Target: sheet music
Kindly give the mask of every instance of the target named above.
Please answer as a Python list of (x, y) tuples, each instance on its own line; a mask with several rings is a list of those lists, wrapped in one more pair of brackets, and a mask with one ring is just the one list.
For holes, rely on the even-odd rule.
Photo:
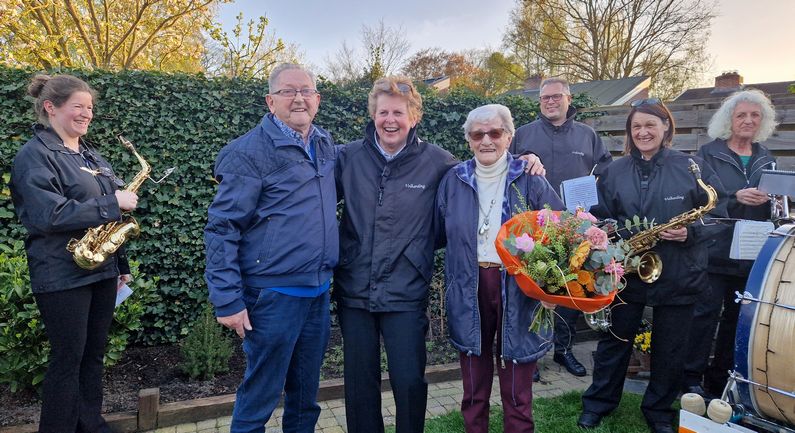
[(115, 306), (117, 307), (133, 293), (132, 289), (126, 284), (124, 284), (117, 292), (117, 294)]
[(769, 235), (774, 229), (773, 223), (765, 221), (740, 220), (735, 225), (729, 258), (733, 259), (746, 260), (755, 260)]
[(579, 207), (587, 211), (592, 206), (598, 204), (598, 197), (595, 176), (591, 175), (563, 181), (560, 186), (560, 194), (565, 204), (568, 211), (573, 212)]
[(795, 196), (795, 172), (791, 171), (773, 170), (763, 169), (758, 188), (761, 191), (769, 194)]

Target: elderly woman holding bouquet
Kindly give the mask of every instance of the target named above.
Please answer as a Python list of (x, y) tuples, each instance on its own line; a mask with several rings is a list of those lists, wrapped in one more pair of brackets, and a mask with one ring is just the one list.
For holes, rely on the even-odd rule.
[[(641, 404), (641, 409), (653, 433), (670, 433), (675, 412), (671, 408), (681, 386), (684, 360), (683, 341), (691, 322), (695, 303), (700, 291), (708, 287), (706, 277), (707, 262), (706, 227), (697, 222), (687, 226), (672, 227), (661, 232), (659, 241), (653, 250), (660, 256), (663, 266), (660, 278), (652, 283), (643, 282), (635, 274), (625, 273), (626, 287), (616, 298), (611, 309), (612, 322), (611, 333), (604, 334), (598, 345), (594, 358), (593, 382), (582, 397), (583, 411), (578, 421), (579, 427), (594, 428), (619, 405), (635, 334), (640, 326), (645, 305), (653, 307), (653, 328), (651, 346), (651, 377)], [(636, 216), (660, 224), (707, 203), (707, 194), (697, 183), (694, 175), (689, 169), (689, 158), (693, 158), (700, 166), (703, 180), (717, 190), (719, 198), (724, 196), (720, 181), (712, 169), (699, 158), (670, 149), (675, 127), (671, 112), (657, 98), (633, 102), (626, 124), (625, 157), (613, 162), (598, 180), (599, 206), (592, 211), (596, 216), (616, 219), (620, 225)], [(718, 215), (726, 212), (716, 212), (720, 205), (711, 212)]]
[(545, 205), (559, 210), (564, 206), (544, 177), (526, 174), (524, 161), (513, 158), (507, 151), (515, 130), (510, 110), (499, 103), (477, 107), (469, 113), (463, 128), (474, 157), (453, 167), (441, 181), (437, 196), (436, 222), (439, 236), (443, 236), (447, 246), (445, 259), (446, 281), (446, 306), (452, 344), (459, 350), (464, 389), (462, 408), (467, 433), (488, 432), (489, 405), (495, 360), (497, 364), (504, 415), (504, 431), (509, 433), (534, 432), (532, 412), (532, 379), (537, 360), (552, 346), (549, 337), (527, 331), (535, 310), (540, 307), (539, 302), (526, 296), (518, 288), (515, 280), (507, 275), (495, 248), (495, 240), (501, 225), (510, 218), (514, 210), (542, 209)]

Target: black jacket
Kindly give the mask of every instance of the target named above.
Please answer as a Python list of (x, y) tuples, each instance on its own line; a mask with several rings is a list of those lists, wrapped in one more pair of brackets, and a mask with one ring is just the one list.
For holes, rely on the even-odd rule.
[[(616, 219), (622, 228), (625, 220), (631, 219), (636, 215), (659, 224), (666, 223), (676, 216), (705, 204), (708, 196), (698, 185), (693, 174), (689, 170), (689, 157), (699, 164), (703, 181), (715, 188), (720, 202), (709, 215), (721, 217), (725, 215), (725, 193), (718, 177), (702, 159), (671, 149), (663, 148), (650, 160), (650, 174), (647, 181), (641, 181), (641, 167), (643, 162), (636, 150), (632, 155), (618, 159), (609, 166), (598, 180), (599, 205), (591, 210), (598, 217)], [(698, 293), (707, 287), (706, 273), (707, 267), (707, 241), (712, 234), (710, 229), (697, 221), (688, 227), (688, 236), (686, 242), (659, 241), (653, 250), (659, 254), (663, 264), (662, 276), (655, 283), (649, 284), (640, 281), (636, 274), (626, 274), (627, 286), (619, 295), (625, 301), (644, 302), (650, 305), (679, 305), (695, 302)]]
[(366, 309), (373, 312), (400, 311), (411, 311), (425, 308), (434, 264), (434, 240), (433, 225), (434, 201), (440, 180), (457, 161), (450, 153), (433, 144), (418, 140), (415, 130), (410, 131), (406, 147), (389, 163), (378, 150), (373, 140), (375, 130), (372, 122), (366, 127), (365, 138), (341, 147), (336, 166), (338, 196), (344, 200), (340, 234), (340, 262), (334, 273), (334, 297), (345, 306)]
[[(747, 167), (743, 168), (739, 155), (730, 150), (725, 140), (717, 139), (702, 146), (697, 153), (717, 174), (727, 193), (727, 213), (730, 218), (764, 221), (770, 219), (770, 204), (755, 206), (742, 205), (736, 198), (736, 192), (741, 189), (758, 187), (763, 169), (771, 169), (775, 159), (767, 148), (757, 143), (752, 143), (752, 155)], [(754, 261), (748, 260), (734, 260), (729, 258), (729, 254), (732, 240), (734, 223), (724, 226), (720, 234), (712, 239), (709, 249), (709, 272), (742, 276), (747, 276)]]
[(546, 168), (548, 180), (555, 191), (559, 193), (560, 183), (565, 180), (588, 175), (592, 172), (598, 176), (607, 165), (612, 161), (612, 157), (599, 136), (590, 126), (574, 120), (577, 110), (573, 107), (569, 107), (566, 122), (560, 126), (555, 126), (541, 114), (537, 120), (519, 127), (516, 131), (509, 150), (513, 155), (522, 154), (529, 151), (537, 155)]
[(25, 242), (32, 289), (33, 293), (48, 293), (77, 287), (130, 272), (123, 249), (118, 250), (107, 262), (93, 270), (85, 270), (76, 265), (66, 247), (69, 240), (82, 238), (88, 228), (121, 219), (121, 212), (114, 194), (117, 187), (109, 177), (101, 175), (94, 176), (80, 167), (96, 169), (100, 166), (110, 169), (109, 163), (81, 141), (82, 154), (74, 152), (64, 146), (62, 140), (53, 130), (40, 125), (34, 125), (34, 136), (18, 151), (12, 166), (10, 188), (16, 213), (28, 232)]

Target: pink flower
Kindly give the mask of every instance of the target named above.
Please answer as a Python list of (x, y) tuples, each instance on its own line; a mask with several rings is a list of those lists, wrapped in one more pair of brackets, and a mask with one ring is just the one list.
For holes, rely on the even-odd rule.
[(605, 266), (604, 270), (606, 273), (610, 273), (615, 275), (618, 279), (624, 275), (624, 269), (622, 265), (614, 260), (613, 260)]
[(608, 236), (606, 232), (599, 228), (594, 226), (590, 226), (584, 233), (585, 237), (593, 247), (594, 249), (603, 250), (607, 249), (608, 240)]
[(543, 227), (549, 222), (556, 224), (560, 222), (560, 218), (549, 209), (544, 209), (539, 211), (537, 215), (537, 221), (538, 225)]
[(589, 222), (595, 223), (597, 222), (597, 218), (593, 216), (593, 215), (586, 211), (580, 210), (578, 210), (576, 216), (581, 219), (584, 220), (591, 221)]
[(521, 251), (528, 253), (534, 249), (535, 243), (532, 237), (525, 233), (521, 236), (516, 238), (516, 248)]

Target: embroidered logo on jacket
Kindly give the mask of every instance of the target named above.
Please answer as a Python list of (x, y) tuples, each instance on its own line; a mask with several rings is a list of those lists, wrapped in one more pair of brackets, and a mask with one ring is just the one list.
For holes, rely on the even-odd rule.
[(664, 198), (665, 201), (682, 200), (684, 200), (684, 196), (680, 195), (676, 196), (669, 196)]
[(585, 156), (585, 153), (580, 151), (572, 151), (571, 153), (575, 155), (584, 156)]
[(405, 188), (412, 189), (421, 189), (423, 190), (427, 187), (423, 184), (419, 184), (407, 183), (406, 185), (405, 183)]

